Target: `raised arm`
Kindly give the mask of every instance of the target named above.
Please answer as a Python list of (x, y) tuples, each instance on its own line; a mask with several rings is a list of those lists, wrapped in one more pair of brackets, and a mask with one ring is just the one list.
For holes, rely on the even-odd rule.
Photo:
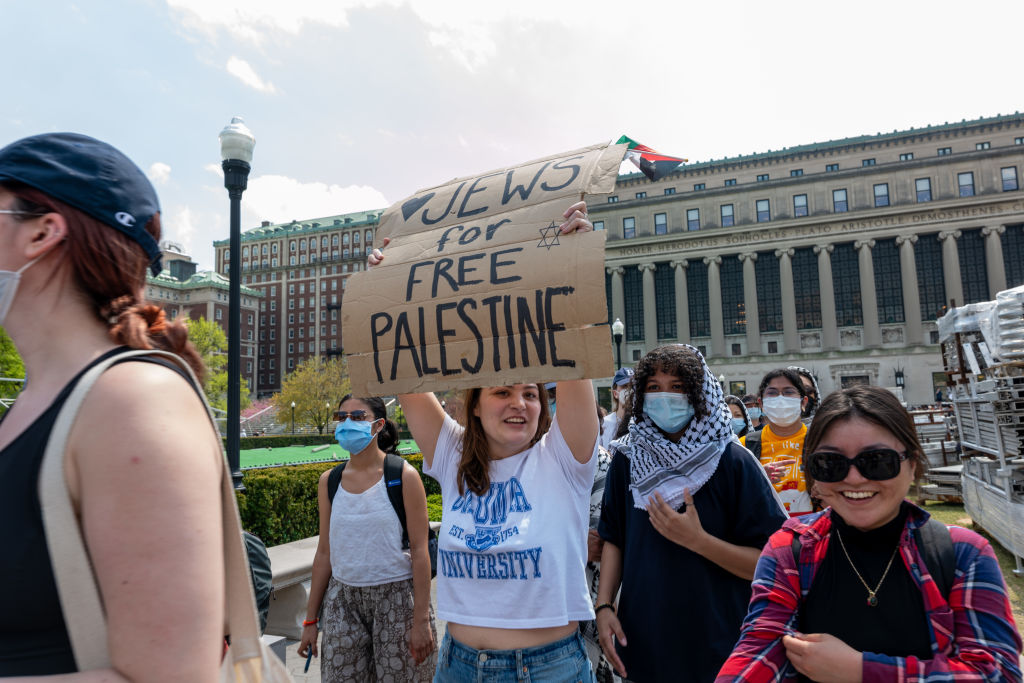
[(446, 414), (439, 401), (433, 393), (422, 393), (418, 394), (405, 394), (397, 396), (414, 439), (421, 450), (425, 466), (431, 466), (436, 446)]
[(562, 428), (562, 434), (574, 457), (580, 463), (587, 463), (593, 455), (598, 433), (598, 423), (593, 386), (589, 379), (557, 382), (558, 409), (557, 414), (558, 421)]

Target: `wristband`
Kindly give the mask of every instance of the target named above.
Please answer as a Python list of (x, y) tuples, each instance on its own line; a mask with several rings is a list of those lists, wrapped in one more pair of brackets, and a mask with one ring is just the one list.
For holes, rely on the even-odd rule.
[(315, 625), (318, 624), (318, 619), (315, 619), (311, 620), (304, 620), (303, 623), (303, 627), (311, 625)]
[(610, 603), (603, 603), (595, 607), (595, 615), (603, 609), (611, 609), (615, 613), (615, 606)]

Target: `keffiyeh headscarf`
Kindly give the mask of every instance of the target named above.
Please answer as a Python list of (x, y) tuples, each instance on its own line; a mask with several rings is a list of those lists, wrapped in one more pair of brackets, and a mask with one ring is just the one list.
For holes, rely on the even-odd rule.
[[(738, 405), (746, 424), (746, 433), (748, 433), (754, 429), (753, 423), (749, 415), (746, 405), (743, 403), (741, 398), (733, 395), (728, 395), (724, 397), (728, 409), (730, 405)], [(735, 399), (735, 403), (730, 403), (727, 399)], [(730, 418), (732, 418), (730, 409)]]
[(788, 366), (787, 369), (794, 371), (801, 375), (810, 378), (814, 389), (814, 397), (813, 401), (808, 400), (808, 405), (806, 409), (804, 417), (810, 417), (814, 415), (821, 401), (821, 396), (817, 381), (813, 373), (807, 369), (799, 366)]
[[(678, 509), (684, 501), (684, 489), (689, 489), (691, 496), (707, 483), (716, 470), (723, 452), (734, 436), (731, 427), (731, 413), (724, 402), (722, 389), (697, 349), (688, 345), (681, 345), (690, 350), (700, 361), (704, 375), (700, 396), (703, 401), (706, 415), (690, 420), (678, 443), (668, 440), (646, 415), (639, 420), (631, 418), (627, 434), (612, 444), (613, 450), (622, 451), (630, 460), (630, 489), (636, 509), (648, 508), (648, 500), (657, 491), (669, 506)], [(637, 386), (633, 398), (634, 404), (644, 387)]]

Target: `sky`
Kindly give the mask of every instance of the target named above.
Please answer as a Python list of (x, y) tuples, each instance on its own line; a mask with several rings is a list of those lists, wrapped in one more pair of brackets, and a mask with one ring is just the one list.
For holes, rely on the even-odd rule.
[(698, 162), (847, 137), (1010, 113), (1021, 110), (1019, 39), (1024, 2), (982, 0), (976, 2), (863, 0), (857, 3), (735, 0), (731, 2), (550, 0), (252, 0), (243, 3), (205, 0), (0, 0), (0, 46), (5, 56), (0, 98), (0, 145), (43, 131), (76, 131), (111, 142), (146, 171), (160, 194), (165, 238), (180, 243), (203, 268), (213, 268), (213, 240), (228, 238), (228, 198), (223, 183), (217, 134), (235, 116), (241, 116), (257, 138), (248, 189), (243, 197), (241, 228), (384, 208), (422, 188), (628, 135), (662, 152)]

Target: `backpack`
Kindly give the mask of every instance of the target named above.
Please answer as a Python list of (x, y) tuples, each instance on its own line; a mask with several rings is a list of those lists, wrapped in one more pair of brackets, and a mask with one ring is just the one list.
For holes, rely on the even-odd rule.
[(254, 595), (260, 623), (260, 634), (264, 632), (267, 623), (271, 594), (273, 589), (271, 563), (267, 548), (260, 538), (247, 531), (243, 531)]
[[(955, 577), (956, 562), (955, 553), (948, 527), (941, 522), (934, 518), (930, 518), (926, 524), (913, 532), (915, 543), (921, 552), (924, 563), (930, 572), (938, 587), (943, 597), (947, 602)], [(799, 558), (801, 547), (801, 542), (799, 536), (794, 534), (791, 546), (795, 564), (799, 568)]]
[[(387, 452), (384, 463), (384, 477), (388, 498), (400, 522), (402, 530), (402, 549), (410, 548), (402, 489), (402, 474), (405, 462), (399, 455)], [(341, 481), (343, 470), (349, 461), (344, 461), (332, 469), (328, 478), (328, 499), (332, 503)], [(431, 578), (436, 577), (438, 541), (434, 529), (428, 529), (428, 550), (431, 568)]]
[(761, 436), (762, 434), (760, 430), (750, 430), (744, 438), (744, 446), (760, 461), (761, 449)]

